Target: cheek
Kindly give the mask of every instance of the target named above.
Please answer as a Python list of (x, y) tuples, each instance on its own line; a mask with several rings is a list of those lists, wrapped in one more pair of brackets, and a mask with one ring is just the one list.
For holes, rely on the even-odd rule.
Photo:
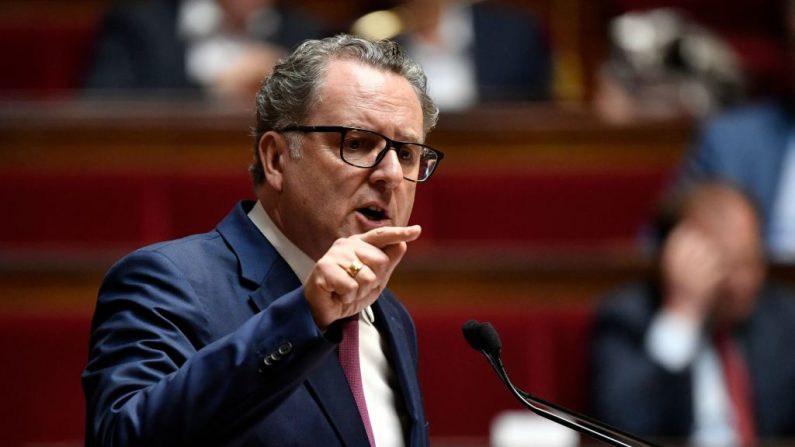
[(331, 192), (328, 184), (323, 177), (310, 175), (311, 171), (301, 170), (297, 170), (286, 174), (284, 184), (284, 193), (283, 197), (286, 205), (296, 209), (296, 211), (308, 216), (317, 215), (323, 215), (327, 213), (326, 208), (331, 200), (329, 196)]
[(318, 215), (325, 217), (329, 224), (336, 225), (340, 223), (347, 215), (350, 210), (352, 200), (356, 195), (358, 189), (362, 181), (356, 178), (344, 177), (326, 177), (316, 176), (306, 180), (312, 183), (310, 190), (312, 191), (310, 199), (314, 205)]
[(733, 307), (735, 312), (743, 314), (753, 307), (760, 283), (760, 277), (754, 272), (750, 270), (746, 271), (740, 271), (734, 274), (730, 279), (728, 285), (732, 308)]

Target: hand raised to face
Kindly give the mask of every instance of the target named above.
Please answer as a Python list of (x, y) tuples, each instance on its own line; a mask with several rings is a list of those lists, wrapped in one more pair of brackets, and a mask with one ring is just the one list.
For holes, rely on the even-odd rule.
[(395, 268), (407, 250), (407, 243), (417, 239), (422, 229), (417, 225), (405, 227), (380, 227), (367, 232), (336, 240), (331, 247), (317, 262), (305, 282), (304, 293), (316, 323), (321, 330), (325, 330), (330, 324), (339, 319), (354, 315), (374, 302), (386, 286)]
[(682, 223), (671, 233), (664, 247), (661, 261), (662, 273), (666, 291), (664, 306), (684, 317), (699, 323), (709, 316), (715, 306), (720, 293), (720, 287), (726, 276), (726, 269), (724, 260), (718, 246), (704, 229), (690, 223)]

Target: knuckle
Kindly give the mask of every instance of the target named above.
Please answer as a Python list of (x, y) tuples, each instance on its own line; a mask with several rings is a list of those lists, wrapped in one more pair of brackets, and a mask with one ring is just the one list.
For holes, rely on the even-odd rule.
[(350, 246), (351, 242), (356, 240), (355, 238), (351, 237), (347, 238), (340, 238), (336, 239), (332, 245), (333, 248), (340, 249), (344, 249)]
[(355, 302), (357, 297), (358, 287), (353, 287), (348, 290), (339, 294), (341, 303), (350, 304)]
[(360, 275), (362, 276), (362, 283), (365, 284), (371, 284), (377, 281), (377, 276), (375, 272), (369, 269), (365, 271), (362, 271)]
[(328, 269), (333, 263), (333, 262), (328, 255), (322, 257), (317, 261), (316, 266), (317, 269), (322, 271)]
[(390, 256), (391, 252), (390, 250), (384, 251), (379, 250), (375, 257), (375, 261), (379, 264), (388, 264), (390, 260), (392, 257)]
[(347, 278), (347, 280), (341, 281), (341, 284), (337, 287), (338, 291), (342, 294), (346, 294), (355, 293), (359, 287), (359, 283), (351, 278)]

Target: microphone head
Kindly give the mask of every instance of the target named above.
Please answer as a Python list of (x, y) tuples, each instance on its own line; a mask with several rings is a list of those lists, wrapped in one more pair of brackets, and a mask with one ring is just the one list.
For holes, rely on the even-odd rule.
[(478, 351), (482, 351), (494, 357), (499, 357), (499, 352), (501, 348), (501, 342), (498, 333), (490, 323), (480, 323), (474, 320), (469, 320), (462, 326), (462, 331), (465, 338), (472, 348)]

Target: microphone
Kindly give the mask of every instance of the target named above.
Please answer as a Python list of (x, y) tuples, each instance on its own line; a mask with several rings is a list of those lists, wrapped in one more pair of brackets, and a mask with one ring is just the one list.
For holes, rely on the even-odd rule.
[(609, 425), (529, 394), (516, 387), (510, 380), (500, 357), (501, 343), (498, 333), (489, 322), (481, 323), (474, 320), (469, 320), (462, 327), (463, 335), (471, 347), (483, 354), (501, 380), (516, 398), (526, 407), (538, 415), (598, 440), (617, 447), (659, 447), (659, 446), (629, 433), (613, 427)]

